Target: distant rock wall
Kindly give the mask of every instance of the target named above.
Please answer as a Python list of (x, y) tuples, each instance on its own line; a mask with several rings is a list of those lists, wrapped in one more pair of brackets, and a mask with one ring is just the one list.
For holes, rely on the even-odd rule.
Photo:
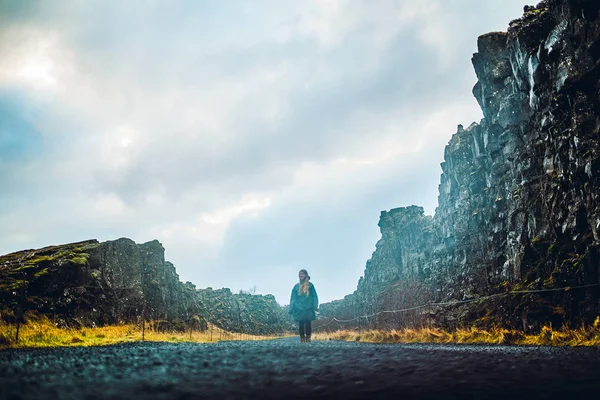
[(241, 332), (255, 334), (267, 334), (280, 333), (291, 330), (292, 326), (288, 321), (283, 308), (278, 305), (273, 295), (258, 295), (246, 293), (232, 293), (230, 289), (226, 288), (214, 290), (210, 288), (198, 290), (198, 297), (202, 308), (200, 313), (206, 320), (223, 329), (232, 332)]
[[(323, 306), (323, 315), (366, 313), (384, 308), (383, 294), (399, 282), (416, 283), (415, 297), (433, 301), (470, 299), (511, 290), (556, 288), (600, 283), (599, 244), (600, 212), (600, 3), (596, 0), (547, 0), (534, 7), (526, 7), (523, 18), (511, 22), (507, 33), (495, 32), (478, 37), (478, 51), (472, 59), (478, 81), (472, 91), (483, 111), (484, 120), (465, 129), (461, 125), (446, 147), (439, 188), (439, 204), (434, 217), (424, 216), (422, 208), (413, 206), (382, 212), (379, 224), (382, 235), (355, 292), (343, 301)], [(598, 315), (600, 292), (597, 288), (533, 295), (513, 296), (436, 311), (436, 322), (446, 325), (472, 324), (475, 320), (530, 329), (549, 322), (553, 324), (591, 322)], [(396, 306), (415, 304), (408, 300)]]

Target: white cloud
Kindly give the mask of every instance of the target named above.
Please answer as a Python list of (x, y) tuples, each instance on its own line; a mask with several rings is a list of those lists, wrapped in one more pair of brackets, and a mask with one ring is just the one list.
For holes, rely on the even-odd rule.
[(102, 168), (109, 168), (115, 170), (125, 169), (139, 157), (143, 148), (149, 144), (143, 142), (139, 131), (129, 126), (118, 126), (113, 132), (109, 132), (104, 135), (104, 140), (101, 146), (102, 158)]
[(113, 193), (107, 194), (98, 194), (94, 200), (92, 204), (92, 209), (94, 213), (95, 213), (104, 219), (108, 217), (112, 219), (118, 218), (123, 216), (123, 214), (127, 212), (127, 206), (117, 195)]
[(72, 64), (71, 56), (62, 43), (60, 35), (55, 31), (27, 26), (8, 26), (0, 35), (0, 79), (0, 87), (17, 87), (47, 96), (52, 96), (65, 90), (63, 80), (68, 78)]
[(271, 200), (268, 196), (245, 195), (243, 199), (238, 203), (220, 208), (211, 212), (202, 214), (201, 219), (205, 222), (211, 225), (228, 225), (234, 218), (245, 215), (256, 216), (263, 210), (267, 208), (271, 205)]

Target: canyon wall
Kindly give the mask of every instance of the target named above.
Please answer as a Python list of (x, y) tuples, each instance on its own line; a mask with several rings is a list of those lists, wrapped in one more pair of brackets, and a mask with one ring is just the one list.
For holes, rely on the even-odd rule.
[[(472, 91), (485, 115), (481, 122), (459, 127), (445, 148), (439, 190), (438, 206), (434, 217), (424, 215), (422, 208), (413, 206), (382, 212), (379, 223), (382, 235), (355, 292), (343, 300), (322, 305), (322, 316), (344, 316), (368, 314), (386, 309), (408, 307), (429, 302), (462, 301), (515, 290), (540, 290), (599, 284), (600, 271), (599, 245), (600, 213), (600, 2), (589, 0), (546, 0), (533, 7), (527, 6), (523, 17), (510, 23), (508, 32), (494, 32), (480, 36), (477, 42), (478, 50), (472, 60), (478, 81)], [(455, 306), (423, 308), (420, 312), (442, 325), (499, 324), (530, 329), (545, 323), (556, 324), (590, 322), (598, 315), (600, 292), (596, 285), (586, 288), (494, 297), (488, 301), (476, 301)]]

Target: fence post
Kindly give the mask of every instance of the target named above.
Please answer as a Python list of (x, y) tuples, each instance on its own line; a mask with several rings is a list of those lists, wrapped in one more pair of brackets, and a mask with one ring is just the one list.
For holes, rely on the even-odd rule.
[(144, 305), (142, 313), (142, 341), (145, 341), (145, 326), (146, 308), (146, 302), (144, 298)]
[(15, 343), (18, 343), (19, 339), (19, 334), (21, 322), (21, 307), (20, 305), (18, 306), (17, 321), (16, 332)]

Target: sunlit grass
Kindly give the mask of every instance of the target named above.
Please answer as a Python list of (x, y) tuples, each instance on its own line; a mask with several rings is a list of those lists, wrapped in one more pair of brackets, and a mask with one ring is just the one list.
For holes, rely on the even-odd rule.
[[(121, 325), (74, 329), (64, 329), (58, 328), (49, 320), (45, 317), (37, 317), (28, 320), (26, 324), (21, 325), (19, 332), (19, 340), (16, 342), (16, 325), (0, 323), (0, 348), (35, 348), (65, 346), (95, 346), (142, 341), (142, 332), (141, 325)], [(282, 336), (261, 336), (228, 332), (211, 325), (206, 331), (168, 332), (159, 332), (150, 321), (145, 327), (144, 336), (144, 341), (208, 343), (229, 340), (260, 340), (273, 339)]]
[[(543, 327), (538, 334), (526, 334), (520, 331), (501, 328), (494, 328), (487, 330), (475, 328), (458, 329), (451, 331), (433, 328), (390, 330), (372, 330), (359, 332), (352, 330), (340, 330), (329, 333), (313, 332), (312, 340), (331, 340), (354, 341), (373, 343), (465, 343), (521, 345), (574, 346), (600, 346), (600, 317), (598, 317), (592, 326), (571, 329), (564, 327), (557, 330), (547, 326)], [(20, 327), (18, 343), (15, 339), (17, 326), (0, 323), (0, 348), (33, 348), (67, 346), (93, 346), (142, 341), (142, 332), (141, 325), (120, 325), (90, 328), (70, 329), (58, 328), (44, 316), (30, 319)], [(228, 340), (261, 340), (272, 339), (290, 335), (270, 336), (259, 336), (228, 332), (211, 325), (206, 331), (168, 332), (159, 332), (151, 322), (146, 325), (144, 336), (145, 341), (206, 343)]]
[(600, 317), (598, 317), (592, 326), (582, 327), (575, 329), (563, 328), (556, 330), (544, 325), (538, 334), (526, 334), (520, 331), (501, 328), (494, 328), (487, 330), (472, 328), (458, 329), (450, 331), (434, 328), (406, 329), (389, 331), (381, 330), (372, 330), (360, 332), (351, 330), (341, 330), (329, 333), (313, 333), (313, 340), (331, 340), (354, 341), (373, 343), (470, 343), (489, 344), (522, 345), (569, 346), (600, 346)]

